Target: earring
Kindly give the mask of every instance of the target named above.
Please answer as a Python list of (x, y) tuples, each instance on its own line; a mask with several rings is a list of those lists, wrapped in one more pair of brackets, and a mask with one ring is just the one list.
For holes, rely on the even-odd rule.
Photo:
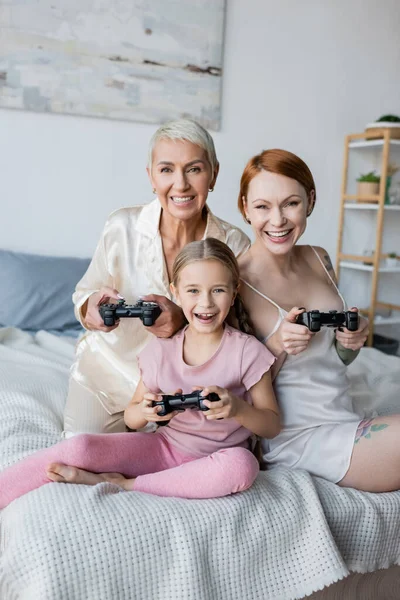
[(246, 222), (249, 224), (251, 224), (251, 220), (246, 217)]
[(155, 193), (156, 195), (156, 190), (154, 187), (152, 191), (154, 195)]
[(214, 190), (214, 189), (212, 186), (210, 189), (209, 187), (209, 192), (213, 192)]

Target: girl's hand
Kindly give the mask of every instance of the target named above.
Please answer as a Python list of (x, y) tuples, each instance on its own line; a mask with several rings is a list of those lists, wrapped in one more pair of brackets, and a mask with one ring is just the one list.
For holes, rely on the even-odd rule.
[[(163, 408), (159, 406), (153, 406), (153, 402), (159, 401), (162, 399), (160, 394), (155, 394), (148, 392), (144, 394), (142, 402), (140, 403), (141, 413), (142, 417), (148, 422), (168, 421), (178, 414), (179, 411), (174, 411), (164, 416), (160, 416), (158, 413)], [(174, 394), (179, 393), (183, 393), (181, 389), (174, 391)]]
[[(359, 318), (359, 326), (357, 331), (349, 331), (347, 328), (343, 327), (341, 332), (339, 328), (336, 331), (336, 339), (344, 348), (349, 349), (355, 351), (359, 350), (364, 344), (368, 337), (369, 329), (369, 321), (364, 317), (360, 315)], [(358, 308), (354, 307), (350, 310), (358, 313)]]
[(203, 389), (203, 396), (213, 393), (211, 392), (218, 394), (220, 400), (216, 401), (204, 400), (204, 404), (209, 407), (209, 410), (204, 412), (205, 417), (209, 420), (215, 420), (235, 417), (238, 413), (240, 409), (240, 403), (244, 401), (232, 394), (226, 389), (216, 386), (210, 386)]
[(86, 328), (93, 331), (100, 331), (109, 332), (115, 329), (119, 324), (119, 319), (113, 327), (105, 326), (102, 318), (99, 312), (99, 306), (113, 301), (117, 302), (122, 299), (122, 297), (117, 290), (109, 287), (103, 287), (88, 298), (86, 313), (84, 317), (84, 323)]
[(183, 327), (185, 320), (182, 310), (179, 306), (164, 296), (152, 294), (141, 297), (142, 301), (155, 302), (158, 304), (162, 311), (158, 318), (152, 326), (146, 328), (157, 337), (162, 338), (166, 338), (170, 337)]
[(293, 307), (283, 320), (278, 329), (277, 333), (279, 337), (282, 350), (289, 355), (296, 355), (306, 350), (310, 341), (315, 334), (309, 331), (307, 326), (296, 323), (296, 318), (300, 313), (306, 312), (304, 308)]

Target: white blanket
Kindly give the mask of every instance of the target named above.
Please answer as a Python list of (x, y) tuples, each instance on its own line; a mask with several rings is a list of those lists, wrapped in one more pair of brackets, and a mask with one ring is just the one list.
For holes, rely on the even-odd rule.
[[(139, 493), (125, 492), (110, 483), (91, 487), (51, 483), (22, 497), (0, 512), (0, 600), (190, 600), (247, 600), (300, 598), (347, 575), (349, 570), (365, 572), (400, 563), (400, 493), (376, 495), (342, 489), (322, 480), (314, 479), (304, 472), (277, 469), (260, 475), (250, 491), (226, 498), (200, 501), (158, 497)], [(0, 469), (43, 447), (56, 443), (60, 437), (69, 366), (73, 356), (73, 342), (42, 332), (33, 337), (15, 329), (2, 329), (0, 333)], [(365, 403), (367, 416), (376, 407), (370, 396), (376, 390), (383, 395), (389, 390), (389, 409), (399, 402), (400, 360), (384, 356), (374, 350), (365, 349), (351, 369), (356, 404)]]

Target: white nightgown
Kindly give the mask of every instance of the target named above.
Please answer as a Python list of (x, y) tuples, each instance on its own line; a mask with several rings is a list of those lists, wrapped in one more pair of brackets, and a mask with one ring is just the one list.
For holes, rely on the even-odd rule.
[[(345, 475), (349, 467), (357, 428), (361, 420), (361, 416), (354, 412), (349, 391), (349, 383), (345, 366), (338, 355), (335, 345), (335, 333), (333, 328), (323, 327), (312, 338), (306, 350), (297, 355), (288, 355), (275, 380), (274, 387), (281, 413), (282, 432), (272, 440), (263, 440), (263, 457), (270, 467), (279, 465), (307, 470), (312, 474), (338, 483)], [(249, 287), (276, 307), (279, 312), (278, 320), (269, 337), (276, 331), (287, 312), (247, 282), (242, 280)], [(318, 254), (313, 247), (315, 253), (331, 280), (343, 304), (343, 310), (347, 310), (346, 304), (335, 283), (330, 276)]]

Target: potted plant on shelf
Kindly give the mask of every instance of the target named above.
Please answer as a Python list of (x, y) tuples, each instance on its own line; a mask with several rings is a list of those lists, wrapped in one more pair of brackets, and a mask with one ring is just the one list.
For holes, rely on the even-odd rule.
[(391, 138), (398, 139), (400, 138), (400, 117), (396, 115), (390, 114), (385, 114), (378, 119), (374, 123), (370, 123), (366, 126), (367, 138), (368, 139), (383, 137), (385, 132), (389, 132)]
[(398, 260), (397, 253), (395, 252), (391, 252), (387, 255), (385, 263), (387, 267), (397, 267), (398, 265)]
[(375, 170), (365, 174), (361, 174), (357, 179), (358, 184), (357, 187), (357, 201), (360, 202), (370, 201), (371, 202), (377, 202), (377, 200), (374, 200), (363, 198), (362, 197), (377, 195), (379, 191), (380, 176), (375, 173)]

